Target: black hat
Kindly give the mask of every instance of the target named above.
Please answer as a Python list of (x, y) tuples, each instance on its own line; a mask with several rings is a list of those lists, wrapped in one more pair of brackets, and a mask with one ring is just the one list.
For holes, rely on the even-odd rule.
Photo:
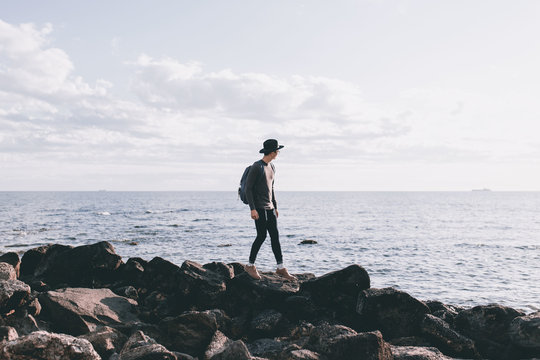
[(283, 145), (278, 145), (278, 141), (274, 139), (269, 139), (263, 142), (263, 149), (262, 149), (258, 152), (263, 153), (268, 153), (273, 152), (280, 149), (284, 147)]

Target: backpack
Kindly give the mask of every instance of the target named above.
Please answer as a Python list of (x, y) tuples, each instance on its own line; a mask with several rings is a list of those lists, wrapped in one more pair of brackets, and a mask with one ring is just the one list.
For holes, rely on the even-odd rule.
[[(246, 185), (248, 176), (251, 169), (252, 165), (248, 165), (250, 166), (246, 167), (243, 173), (241, 178), (240, 183), (238, 190), (238, 195), (244, 204), (249, 204), (246, 193), (247, 191), (247, 187)], [(260, 181), (260, 180), (264, 174), (264, 165), (261, 164), (261, 171), (258, 176), (256, 182)], [(270, 164), (274, 172), (275, 172), (275, 168), (274, 168), (273, 164)]]

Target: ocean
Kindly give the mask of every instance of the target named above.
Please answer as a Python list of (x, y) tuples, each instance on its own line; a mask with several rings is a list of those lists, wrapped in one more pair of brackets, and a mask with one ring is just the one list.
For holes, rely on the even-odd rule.
[[(448, 304), (470, 306), (497, 303), (530, 312), (540, 310), (540, 192), (508, 192), (472, 191), (468, 192), (277, 192), (279, 215), (278, 224), (285, 264), (292, 273), (313, 273), (319, 276), (355, 263), (363, 266), (370, 274), (372, 287), (381, 288), (391, 286), (404, 291), (421, 300), (438, 300)], [(51, 243), (56, 243), (76, 246), (104, 240), (111, 242), (125, 262), (130, 257), (140, 257), (149, 260), (157, 255), (179, 265), (186, 260), (200, 262), (246, 262), (255, 233), (248, 206), (242, 203), (235, 192), (99, 192), (0, 192), (0, 253), (14, 251), (20, 254), (31, 248)], [(262, 247), (256, 263), (261, 271), (275, 271), (275, 263), (268, 239)], [(318, 244), (300, 245), (302, 240), (315, 240)]]

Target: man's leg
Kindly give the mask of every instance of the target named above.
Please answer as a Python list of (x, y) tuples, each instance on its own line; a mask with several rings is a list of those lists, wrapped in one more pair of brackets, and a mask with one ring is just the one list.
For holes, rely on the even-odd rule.
[(282, 265), (283, 261), (281, 248), (279, 238), (279, 233), (277, 227), (277, 221), (274, 210), (267, 210), (267, 222), (266, 226), (271, 239), (272, 250), (274, 254), (276, 261), (278, 265)]
[(251, 249), (249, 260), (249, 264), (254, 264), (258, 253), (262, 244), (265, 241), (267, 232), (267, 224), (266, 211), (263, 209), (256, 209), (259, 215), (259, 219), (255, 220), (255, 223), (257, 234), (256, 238), (253, 243)]

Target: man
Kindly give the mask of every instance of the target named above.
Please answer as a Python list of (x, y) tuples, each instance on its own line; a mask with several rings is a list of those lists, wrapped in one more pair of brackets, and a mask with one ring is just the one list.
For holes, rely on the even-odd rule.
[(255, 240), (252, 245), (249, 259), (249, 263), (245, 268), (246, 272), (254, 279), (259, 280), (261, 277), (254, 264), (261, 245), (265, 241), (267, 232), (270, 234), (272, 250), (274, 254), (277, 264), (276, 274), (277, 274), (289, 280), (295, 280), (296, 278), (288, 273), (287, 269), (283, 266), (283, 262), (277, 224), (278, 210), (273, 188), (275, 171), (273, 165), (270, 164), (277, 156), (279, 152), (284, 146), (278, 145), (278, 141), (274, 139), (269, 139), (263, 142), (263, 148), (259, 152), (264, 154), (262, 159), (257, 161), (252, 165), (247, 178), (246, 185), (246, 195), (251, 212), (251, 218), (255, 220), (255, 224), (257, 235)]

